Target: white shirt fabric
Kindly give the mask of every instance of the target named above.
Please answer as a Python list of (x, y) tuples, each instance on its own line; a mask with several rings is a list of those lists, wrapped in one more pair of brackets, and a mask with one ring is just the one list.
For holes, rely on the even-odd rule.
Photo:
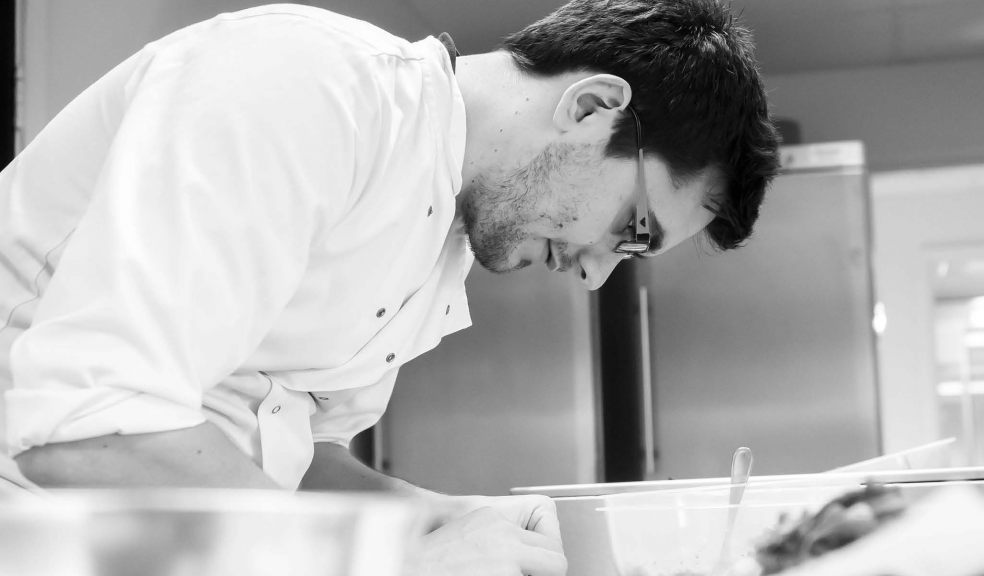
[(101, 436), (177, 430), (211, 420), (283, 487), (296, 488), (311, 461), (314, 441), (343, 444), (378, 420), (389, 399), (399, 366), (433, 347), (447, 334), (471, 325), (463, 284), (473, 259), (455, 216), (465, 141), (465, 111), (445, 47), (433, 37), (411, 44), (368, 24), (308, 6), (273, 5), (224, 15), (179, 31), (145, 47), (81, 94), (0, 175), (0, 382), (5, 446), (10, 456), (34, 446)]

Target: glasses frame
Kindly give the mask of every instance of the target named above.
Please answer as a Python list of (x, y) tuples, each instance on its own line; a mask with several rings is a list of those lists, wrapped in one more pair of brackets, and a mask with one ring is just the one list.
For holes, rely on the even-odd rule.
[(627, 258), (643, 254), (650, 251), (651, 233), (649, 222), (649, 204), (644, 167), (644, 153), (642, 145), (642, 133), (641, 122), (638, 115), (630, 105), (625, 108), (632, 114), (636, 129), (636, 141), (638, 153), (637, 162), (637, 173), (634, 192), (636, 204), (633, 222), (633, 240), (620, 241), (613, 250), (617, 253), (622, 254)]

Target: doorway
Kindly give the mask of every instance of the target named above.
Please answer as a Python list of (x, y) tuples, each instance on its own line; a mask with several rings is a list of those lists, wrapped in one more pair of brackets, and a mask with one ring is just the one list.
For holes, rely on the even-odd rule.
[[(876, 292), (879, 302), (879, 371), (881, 378), (881, 414), (886, 452), (896, 452), (952, 436), (962, 435), (972, 413), (971, 402), (954, 395), (972, 391), (974, 385), (958, 388), (960, 370), (958, 357), (969, 352), (950, 347), (947, 353), (937, 349), (946, 341), (962, 347), (970, 300), (983, 293), (971, 288), (969, 276), (984, 258), (984, 230), (979, 223), (984, 207), (984, 164), (877, 173), (872, 175)], [(968, 453), (959, 451), (958, 456), (967, 459)], [(977, 425), (984, 426), (984, 413)]]
[(954, 465), (971, 466), (984, 464), (984, 245), (935, 250), (930, 260), (930, 280), (933, 291), (934, 344), (935, 360), (935, 392), (941, 435), (957, 438), (953, 455)]

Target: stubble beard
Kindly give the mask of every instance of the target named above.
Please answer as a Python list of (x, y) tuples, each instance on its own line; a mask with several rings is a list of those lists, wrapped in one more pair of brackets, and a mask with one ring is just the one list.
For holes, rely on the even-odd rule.
[(521, 243), (528, 237), (523, 228), (527, 222), (522, 209), (524, 202), (523, 198), (529, 195), (529, 190), (515, 191), (503, 182), (491, 182), (484, 178), (478, 178), (464, 191), (467, 195), (462, 207), (462, 216), (470, 247), (476, 259), (483, 268), (496, 273), (505, 273), (521, 269), (531, 264), (527, 259), (515, 264), (510, 264), (509, 257)]

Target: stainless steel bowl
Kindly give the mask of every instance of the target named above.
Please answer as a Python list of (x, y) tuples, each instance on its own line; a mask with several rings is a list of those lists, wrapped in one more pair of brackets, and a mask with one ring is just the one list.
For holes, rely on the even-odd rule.
[(426, 512), (418, 501), (373, 494), (347, 493), (315, 494), (268, 491), (196, 490), (95, 490), (52, 492), (41, 496), (30, 494), (0, 501), (0, 575), (27, 576), (400, 576), (419, 539)]

